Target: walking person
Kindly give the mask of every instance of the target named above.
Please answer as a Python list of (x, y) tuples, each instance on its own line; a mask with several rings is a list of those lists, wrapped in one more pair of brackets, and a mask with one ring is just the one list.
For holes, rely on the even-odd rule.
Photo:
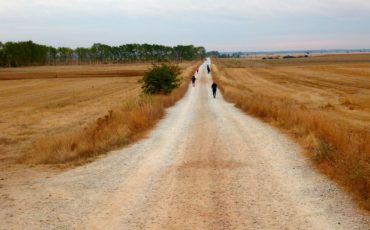
[(211, 85), (213, 96), (213, 98), (216, 98), (217, 88), (218, 87), (216, 83), (214, 81), (212, 85)]
[(209, 65), (207, 63), (207, 69), (209, 75), (211, 71), (211, 70)]
[(193, 87), (195, 87), (195, 84), (196, 78), (194, 74), (191, 79)]

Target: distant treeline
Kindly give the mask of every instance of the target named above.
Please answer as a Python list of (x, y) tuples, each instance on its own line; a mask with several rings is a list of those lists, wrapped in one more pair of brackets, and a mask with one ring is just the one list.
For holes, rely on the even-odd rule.
[(94, 44), (89, 48), (84, 48), (80, 47), (75, 49), (64, 47), (55, 48), (50, 46), (40, 45), (30, 41), (26, 41), (24, 42), (8, 42), (4, 43), (0, 42), (0, 67), (16, 67), (21, 66), (44, 65), (71, 64), (90, 64), (113, 63), (125, 63), (145, 61), (176, 61), (193, 60), (205, 58), (206, 54), (206, 51), (204, 47), (196, 47), (192, 45), (180, 45), (173, 47), (160, 45), (142, 44), (128, 44), (117, 46), (111, 46), (98, 43)]
[(240, 58), (242, 53), (241, 52), (225, 53), (221, 53), (217, 51), (211, 51), (207, 53), (207, 56), (213, 57), (224, 58)]

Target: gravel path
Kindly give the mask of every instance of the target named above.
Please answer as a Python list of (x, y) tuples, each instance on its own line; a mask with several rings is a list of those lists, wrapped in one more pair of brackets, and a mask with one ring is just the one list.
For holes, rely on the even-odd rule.
[(195, 87), (190, 87), (186, 96), (172, 108), (168, 110), (168, 114), (150, 134), (148, 138), (87, 165), (61, 173), (20, 183), (5, 183), (0, 189), (0, 229), (370, 229), (370, 216), (356, 208), (348, 197), (334, 184), (312, 170), (303, 156), (299, 147), (275, 129), (241, 112), (230, 104), (224, 101), (221, 95), (213, 100), (210, 88), (211, 76), (207, 75), (203, 66)]

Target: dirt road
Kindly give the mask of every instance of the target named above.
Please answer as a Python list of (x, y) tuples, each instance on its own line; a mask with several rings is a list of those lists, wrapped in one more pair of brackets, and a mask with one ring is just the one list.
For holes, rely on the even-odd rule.
[(347, 196), (331, 182), (314, 172), (302, 156), (300, 148), (286, 137), (273, 128), (251, 117), (247, 116), (222, 99), (220, 93), (216, 99), (212, 98), (210, 87), (212, 81), (210, 76), (205, 74), (204, 65), (195, 87), (190, 87), (186, 97), (168, 111), (168, 114), (150, 134), (148, 138), (122, 150), (116, 151), (90, 164), (49, 177), (20, 183), (9, 183), (0, 181), (3, 186), (0, 190), (0, 229), (370, 229), (370, 217), (355, 207)]

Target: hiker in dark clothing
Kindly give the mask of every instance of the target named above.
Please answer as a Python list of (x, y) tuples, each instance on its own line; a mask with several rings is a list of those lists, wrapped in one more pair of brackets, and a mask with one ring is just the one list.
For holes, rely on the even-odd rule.
[(213, 98), (216, 98), (217, 88), (218, 87), (216, 83), (214, 81), (212, 85), (212, 87), (211, 85), (213, 96)]
[(195, 86), (196, 76), (195, 78), (194, 74), (191, 79), (193, 86), (194, 88)]
[(209, 75), (211, 71), (211, 70), (209, 65), (207, 65), (207, 70)]

